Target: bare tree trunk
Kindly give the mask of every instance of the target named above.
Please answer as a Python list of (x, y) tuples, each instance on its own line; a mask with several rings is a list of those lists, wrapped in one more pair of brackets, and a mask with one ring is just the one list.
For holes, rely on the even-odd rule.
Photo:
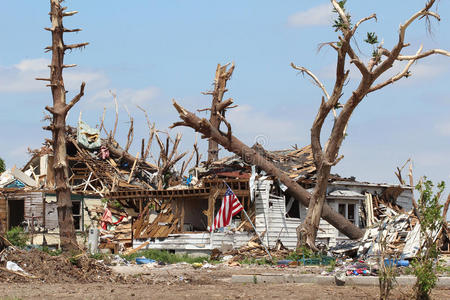
[[(215, 141), (229, 151), (234, 153), (242, 158), (246, 163), (258, 166), (266, 172), (278, 178), (284, 184), (288, 187), (288, 192), (304, 205), (308, 207), (310, 199), (310, 194), (297, 183), (253, 149), (247, 146), (231, 134), (231, 130), (226, 134), (221, 132), (214, 127), (208, 120), (199, 118), (194, 114), (186, 110), (174, 101), (174, 105), (183, 121), (176, 123), (171, 127), (180, 126), (187, 126), (202, 134), (206, 137)], [(341, 232), (352, 239), (356, 239), (362, 237), (363, 231), (350, 222), (344, 217), (338, 213), (325, 203), (322, 210), (322, 217)]]
[(60, 235), (60, 242), (62, 249), (66, 251), (78, 248), (76, 240), (72, 210), (71, 192), (68, 181), (68, 167), (66, 145), (66, 125), (65, 120), (68, 112), (81, 98), (84, 94), (85, 82), (82, 83), (79, 94), (74, 97), (69, 104), (66, 104), (66, 91), (64, 86), (63, 73), (63, 69), (75, 65), (64, 65), (64, 57), (65, 51), (86, 46), (88, 43), (69, 45), (65, 45), (63, 39), (64, 32), (74, 32), (82, 30), (78, 29), (70, 30), (63, 27), (63, 17), (73, 15), (77, 12), (65, 12), (65, 8), (61, 7), (61, 0), (50, 0), (51, 7), (50, 18), (51, 16), (52, 28), (45, 28), (52, 33), (52, 46), (45, 48), (49, 51), (52, 51), (51, 72), (49, 79), (37, 78), (39, 80), (45, 80), (50, 82), (53, 99), (53, 107), (46, 106), (46, 110), (50, 112), (53, 116), (51, 125), (44, 128), (52, 131), (54, 158), (55, 188), (57, 201), (58, 220)]
[[(214, 91), (205, 93), (212, 95), (212, 102), (210, 110), (210, 123), (214, 128), (219, 129), (222, 120), (221, 116), (225, 118), (225, 108), (232, 103), (232, 99), (227, 99), (226, 101), (222, 102), (224, 94), (227, 91), (226, 86), (227, 81), (229, 80), (233, 72), (234, 68), (234, 63), (227, 71), (228, 64), (222, 66), (218, 64), (216, 71), (214, 83)], [(218, 154), (219, 150), (218, 143), (210, 139), (208, 143), (208, 163), (210, 163), (218, 160)]]
[(450, 203), (450, 194), (449, 194), (447, 199), (443, 207), (443, 214), (442, 214), (444, 221), (447, 221), (447, 214)]

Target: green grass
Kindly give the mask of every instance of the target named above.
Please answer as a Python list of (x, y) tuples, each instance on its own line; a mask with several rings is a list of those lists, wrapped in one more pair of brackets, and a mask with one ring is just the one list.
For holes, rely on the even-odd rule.
[(150, 250), (145, 250), (134, 253), (130, 255), (123, 255), (122, 257), (130, 261), (134, 260), (135, 258), (144, 256), (146, 258), (155, 260), (159, 262), (162, 262), (170, 264), (184, 262), (192, 264), (193, 263), (201, 263), (204, 261), (211, 262), (209, 256), (199, 257), (192, 257), (186, 254), (182, 255), (171, 253), (165, 250), (161, 250), (149, 249)]
[(98, 253), (90, 254), (89, 257), (96, 260), (104, 260), (109, 257), (109, 254), (101, 253), (100, 252)]
[(334, 260), (332, 261), (331, 261), (329, 266), (326, 267), (326, 271), (329, 272), (333, 272), (335, 270), (336, 266), (336, 261)]
[(62, 254), (62, 250), (60, 249), (55, 249), (55, 250), (48, 248), (50, 247), (44, 246), (41, 248), (38, 249), (41, 250), (41, 251), (46, 253), (52, 256), (58, 256)]

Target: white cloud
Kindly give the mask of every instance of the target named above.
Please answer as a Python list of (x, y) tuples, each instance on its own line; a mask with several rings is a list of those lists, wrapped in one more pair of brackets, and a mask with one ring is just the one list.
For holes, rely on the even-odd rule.
[(127, 103), (129, 103), (142, 106), (155, 99), (160, 95), (160, 91), (158, 87), (150, 86), (145, 88), (136, 90), (131, 89), (127, 89), (122, 92), (122, 94), (121, 98)]
[(6, 67), (4, 66), (0, 66), (0, 92), (27, 92), (46, 91), (45, 82), (35, 80), (36, 77), (48, 77), (48, 68), (49, 60), (39, 58), (37, 59), (31, 59), (23, 60), (15, 65)]
[[(37, 58), (35, 59), (25, 59), (12, 66), (0, 66), (0, 92), (19, 93), (42, 92), (49, 92), (49, 88), (45, 86), (48, 82), (35, 80), (35, 78), (49, 78), (49, 68), (50, 60), (43, 58)], [(87, 89), (95, 86), (96, 89), (105, 87), (110, 82), (103, 72), (88, 70), (84, 70), (80, 68), (74, 68), (72, 69), (68, 69), (64, 72), (65, 86), (68, 91), (75, 91), (79, 90), (80, 85), (83, 80), (87, 83)]]
[(15, 68), (22, 72), (33, 71), (37, 72), (45, 70), (48, 70), (48, 65), (50, 64), (50, 60), (43, 58), (38, 58), (36, 59), (25, 59), (18, 63), (18, 64), (14, 65)]
[[(154, 86), (151, 86), (140, 89), (131, 89), (113, 90), (117, 97), (119, 105), (125, 105), (129, 107), (127, 108), (135, 107), (138, 105), (143, 107), (150, 106), (153, 108), (159, 104), (158, 102), (151, 103), (151, 105), (147, 105), (151, 102), (157, 99), (161, 94), (160, 89)], [(114, 107), (113, 97), (109, 89), (101, 89), (96, 91), (93, 96), (86, 101), (86, 105), (92, 108), (100, 108), (105, 107), (110, 108)]]
[(305, 11), (301, 11), (294, 14), (288, 17), (288, 24), (293, 27), (304, 27), (313, 26), (330, 25), (332, 18), (332, 8), (331, 4), (327, 3), (328, 4), (324, 4), (317, 6), (313, 7)]
[(71, 68), (64, 72), (64, 76), (65, 86), (66, 90), (72, 92), (72, 91), (78, 93), (80, 86), (83, 81), (86, 82), (86, 89), (89, 91), (97, 91), (106, 88), (110, 82), (108, 78), (102, 71), (98, 71), (84, 70), (80, 68)]

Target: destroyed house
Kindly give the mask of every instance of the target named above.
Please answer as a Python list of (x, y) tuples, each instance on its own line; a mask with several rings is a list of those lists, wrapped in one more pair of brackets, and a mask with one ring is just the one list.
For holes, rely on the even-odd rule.
[[(53, 157), (51, 147), (44, 146), (40, 149), (32, 151), (32, 156), (22, 170), (14, 168), (1, 174), (0, 185), (0, 232), (5, 232), (15, 226), (22, 226), (30, 230), (32, 226), (36, 244), (41, 242), (44, 234), (48, 243), (59, 244), (56, 195), (54, 189)], [(68, 133), (67, 149), (69, 168), (69, 181), (72, 191), (71, 196), (75, 230), (79, 232), (85, 231), (93, 221), (98, 221), (98, 213), (103, 211), (101, 200), (109, 189), (119, 190), (123, 188), (129, 189), (138, 188), (144, 188), (137, 178), (140, 174), (135, 173), (132, 179), (130, 172), (133, 162), (129, 162), (129, 154), (123, 154), (123, 158), (117, 159), (118, 155), (114, 151), (120, 151), (120, 147), (116, 145), (111, 154), (101, 157), (100, 148), (90, 149), (79, 142), (72, 128)], [(153, 170), (151, 165), (146, 164), (145, 168), (140, 167), (140, 172), (147, 170)]]
[[(236, 248), (247, 243), (254, 235), (253, 229), (243, 213), (234, 217), (232, 223), (229, 227), (210, 233), (209, 229), (220, 206), (228, 184), (241, 202), (266, 245), (273, 248), (279, 240), (286, 248), (294, 249), (297, 241), (296, 229), (306, 217), (307, 208), (287, 193), (285, 188), (277, 179), (256, 170), (237, 157), (231, 157), (215, 162), (207, 168), (197, 168), (191, 171), (198, 180), (195, 185), (182, 184), (163, 190), (140, 190), (111, 192), (108, 197), (129, 206), (137, 208), (136, 217), (133, 222), (132, 229), (133, 247), (140, 247), (171, 250), (181, 252), (195, 252), (206, 253), (216, 248), (223, 249)], [(365, 183), (332, 175), (327, 191), (327, 201), (329, 205), (352, 222), (364, 229), (367, 224), (366, 202), (377, 201), (383, 205), (409, 210), (411, 206), (412, 187)], [(306, 188), (312, 188), (314, 184), (314, 167), (310, 146), (301, 149), (282, 151), (265, 151), (264, 155), (296, 181)], [(348, 239), (326, 221), (321, 220), (317, 241), (333, 246), (339, 242)]]
[[(84, 130), (71, 128), (67, 132), (67, 149), (69, 168), (69, 181), (72, 191), (74, 220), (77, 230), (84, 231), (90, 226), (101, 227), (100, 246), (117, 250), (133, 246), (187, 252), (208, 252), (216, 248), (236, 248), (248, 242), (254, 235), (254, 229), (242, 212), (234, 217), (230, 226), (210, 233), (209, 231), (228, 185), (239, 199), (265, 244), (272, 248), (278, 241), (288, 248), (295, 248), (297, 239), (296, 230), (306, 216), (308, 209), (292, 197), (278, 179), (265, 173), (236, 156), (227, 157), (211, 163), (192, 168), (183, 180), (175, 168), (165, 169), (128, 154), (127, 145), (124, 150), (112, 139), (100, 139), (98, 132), (93, 131), (84, 123)], [(8, 191), (0, 202), (0, 218), (6, 214), (3, 228), (10, 228), (12, 223), (31, 222), (38, 232), (47, 233), (51, 231), (57, 236), (57, 217), (52, 168), (52, 149), (47, 145), (36, 151), (23, 170), (25, 187)], [(398, 207), (406, 211), (411, 208), (412, 187), (357, 182), (352, 178), (342, 178), (333, 174), (329, 181), (326, 198), (329, 205), (356, 225), (363, 228), (373, 221), (373, 216), (367, 213), (367, 202), (376, 202), (382, 205)], [(313, 189), (315, 180), (315, 168), (310, 145), (300, 149), (276, 151), (267, 151), (255, 144), (254, 149), (306, 189)], [(317, 240), (331, 246), (347, 238), (325, 221), (321, 220)], [(108, 205), (100, 199), (107, 199)], [(83, 136), (84, 131), (90, 133)]]
[[(24, 227), (30, 234), (32, 238), (31, 242), (41, 245), (45, 234), (46, 242), (51, 245), (59, 243), (56, 195), (53, 190), (38, 185), (39, 176), (45, 173), (43, 170), (36, 171), (32, 179), (30, 172), (26, 172), (13, 168), (2, 173), (0, 177), (0, 232), (4, 233), (11, 228), (18, 226)], [(79, 232), (83, 231), (91, 225), (91, 221), (88, 208), (100, 202), (100, 198), (94, 195), (73, 194), (71, 196), (75, 229)], [(41, 157), (40, 161), (42, 166), (46, 165), (48, 155)]]

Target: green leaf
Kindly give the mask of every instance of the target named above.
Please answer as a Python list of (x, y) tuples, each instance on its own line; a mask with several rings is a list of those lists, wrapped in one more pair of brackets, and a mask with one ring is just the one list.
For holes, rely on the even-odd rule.
[(367, 38), (364, 40), (366, 43), (374, 45), (374, 44), (378, 44), (378, 38), (376, 34), (374, 33), (376, 32), (367, 32)]

